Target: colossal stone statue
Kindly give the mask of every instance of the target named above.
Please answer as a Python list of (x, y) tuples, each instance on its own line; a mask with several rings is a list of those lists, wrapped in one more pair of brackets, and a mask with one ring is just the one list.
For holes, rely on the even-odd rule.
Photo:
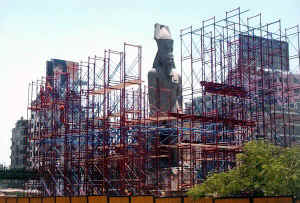
[(154, 116), (158, 112), (160, 115), (169, 112), (182, 112), (182, 83), (181, 76), (173, 71), (175, 67), (173, 55), (173, 40), (168, 26), (157, 24), (153, 27), (155, 28), (154, 34), (154, 38), (157, 42), (158, 50), (153, 64), (153, 68), (148, 72), (148, 80), (150, 112), (150, 116)]

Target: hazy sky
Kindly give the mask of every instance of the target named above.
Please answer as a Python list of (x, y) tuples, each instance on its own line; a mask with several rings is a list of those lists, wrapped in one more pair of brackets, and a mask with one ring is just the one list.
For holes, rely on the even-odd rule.
[(77, 61), (84, 60), (91, 55), (102, 55), (105, 48), (110, 48), (114, 50), (121, 50), (123, 41), (143, 45), (143, 71), (146, 72), (151, 68), (156, 50), (156, 45), (153, 39), (153, 26), (156, 22), (169, 25), (175, 42), (175, 52), (176, 62), (179, 58), (179, 30), (191, 25), (195, 26), (200, 25), (203, 20), (213, 16), (220, 18), (225, 16), (225, 11), (239, 7), (243, 10), (250, 9), (249, 16), (259, 13), (263, 13), (264, 23), (281, 19), (284, 27), (300, 24), (300, 0), (253, 0), (249, 1), (225, 0), (179, 0), (151, 0), (147, 1), (139, 0), (132, 1), (128, 0), (121, 1), (113, 0), (26, 0), (0, 0), (0, 88), (1, 92), (0, 109), (1, 114), (0, 119), (1, 132), (0, 145), (0, 163), (10, 164), (11, 130), (14, 126), (16, 121), (22, 116), (26, 119), (27, 97), (28, 83), (45, 75), (45, 64), (47, 59), (56, 58)]

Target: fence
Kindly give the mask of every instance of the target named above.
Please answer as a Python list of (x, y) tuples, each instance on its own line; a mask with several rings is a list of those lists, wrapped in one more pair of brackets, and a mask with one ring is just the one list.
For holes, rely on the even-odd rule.
[(78, 197), (0, 197), (0, 203), (300, 203), (300, 200), (296, 200), (291, 197), (256, 197), (234, 198), (202, 198), (195, 200), (188, 197), (160, 197), (160, 198), (152, 196), (121, 196), (117, 197), (101, 196), (82, 196)]

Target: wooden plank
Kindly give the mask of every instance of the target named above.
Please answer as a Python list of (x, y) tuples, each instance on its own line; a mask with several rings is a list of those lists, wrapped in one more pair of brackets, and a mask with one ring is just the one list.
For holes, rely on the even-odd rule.
[(71, 202), (69, 197), (56, 197), (56, 203), (70, 203)]
[(119, 90), (125, 87), (125, 88), (132, 85), (137, 85), (142, 83), (142, 81), (140, 80), (129, 80), (123, 83), (120, 83), (116, 85), (110, 86), (105, 89), (106, 88), (100, 88), (102, 89), (92, 91), (91, 94), (104, 94), (105, 91), (107, 93), (114, 90)]
[(169, 197), (167, 198), (156, 198), (155, 201), (157, 203), (179, 203), (183, 202), (181, 200), (181, 198), (177, 197)]
[(30, 203), (42, 203), (42, 198), (38, 197), (30, 197)]
[(189, 146), (190, 145), (194, 147), (198, 147), (210, 149), (231, 149), (231, 150), (235, 149), (239, 149), (242, 147), (240, 146), (227, 146), (217, 145), (213, 145), (197, 143), (179, 143), (181, 144), (165, 145), (159, 145), (159, 147), (164, 147), (173, 148)]
[(55, 203), (55, 197), (44, 197), (42, 202), (45, 203)]
[(131, 203), (153, 203), (154, 201), (153, 196), (132, 196), (131, 199)]
[(253, 203), (292, 203), (293, 201), (292, 197), (263, 197), (259, 198), (253, 198)]
[(78, 197), (71, 197), (71, 203), (87, 203), (87, 199), (88, 201), (87, 196), (80, 196)]
[(109, 202), (112, 203), (129, 203), (129, 197), (109, 197)]
[(222, 199), (215, 199), (215, 201), (213, 202), (218, 203), (250, 203), (250, 199), (248, 198), (226, 198)]
[[(29, 198), (23, 197), (19, 197), (18, 199), (18, 203), (29, 203)], [(1, 201), (0, 200), (0, 202), (1, 202)]]
[(107, 203), (107, 196), (88, 196), (88, 202), (93, 203)]
[(6, 203), (16, 203), (17, 202), (16, 197), (8, 197), (6, 201)]
[(210, 197), (206, 197), (200, 198), (196, 200), (193, 199), (189, 197), (184, 197), (184, 203), (213, 203), (213, 199)]

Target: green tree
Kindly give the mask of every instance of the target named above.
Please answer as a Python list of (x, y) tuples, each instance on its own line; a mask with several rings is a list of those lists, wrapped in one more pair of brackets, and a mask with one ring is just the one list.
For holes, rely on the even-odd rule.
[(196, 186), (188, 191), (188, 195), (194, 198), (198, 198), (204, 196), (224, 197), (229, 196), (258, 196), (293, 195), (300, 199), (300, 147), (283, 148), (263, 141), (253, 141), (246, 144), (243, 148), (243, 152), (237, 155), (237, 166), (233, 169), (227, 172), (210, 174), (206, 181), (201, 184)]

